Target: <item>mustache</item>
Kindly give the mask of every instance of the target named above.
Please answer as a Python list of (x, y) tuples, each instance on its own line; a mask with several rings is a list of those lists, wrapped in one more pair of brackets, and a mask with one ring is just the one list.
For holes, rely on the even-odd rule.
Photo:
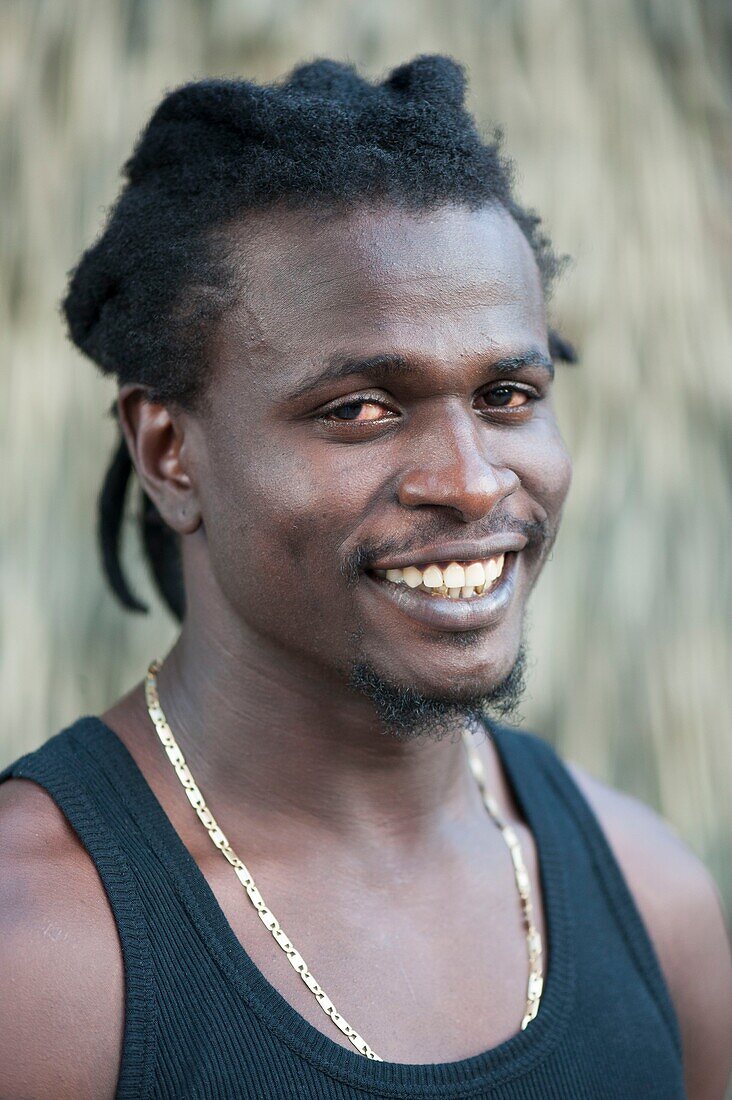
[(463, 538), (480, 539), (508, 534), (519, 534), (527, 540), (526, 549), (537, 550), (542, 557), (548, 553), (554, 540), (554, 533), (547, 521), (532, 521), (506, 515), (497, 515), (480, 526), (469, 531), (462, 527), (457, 533), (454, 526), (448, 526), (442, 519), (426, 525), (406, 542), (403, 537), (384, 540), (366, 540), (362, 543), (344, 559), (341, 569), (348, 583), (356, 583), (360, 574), (382, 559), (394, 555), (408, 557), (412, 553), (431, 543), (455, 538), (456, 534)]

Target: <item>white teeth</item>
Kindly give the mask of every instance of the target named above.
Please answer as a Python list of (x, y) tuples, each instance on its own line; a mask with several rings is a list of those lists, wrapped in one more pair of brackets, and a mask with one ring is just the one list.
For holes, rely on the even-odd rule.
[(444, 584), (441, 570), (435, 565), (430, 565), (425, 569), (421, 579), (426, 588), (438, 588)]
[(461, 588), (466, 584), (465, 569), (461, 566), (453, 562), (444, 570), (444, 583), (450, 588)]
[(441, 596), (453, 599), (479, 596), (494, 583), (503, 571), (505, 554), (496, 557), (463, 565), (454, 561), (442, 569), (437, 564), (431, 564), (422, 569), (412, 565), (402, 568), (392, 568), (384, 571), (376, 570), (376, 574), (396, 584), (404, 584), (413, 589), (421, 588), (435, 596)]
[(467, 566), (465, 570), (465, 577), (464, 584), (468, 586), (476, 587), (485, 583), (486, 576), (484, 567), (482, 562), (474, 562)]
[(493, 558), (488, 561), (486, 567), (486, 582), (489, 583), (496, 579), (501, 575), (504, 560), (504, 556), (502, 555), (498, 558)]

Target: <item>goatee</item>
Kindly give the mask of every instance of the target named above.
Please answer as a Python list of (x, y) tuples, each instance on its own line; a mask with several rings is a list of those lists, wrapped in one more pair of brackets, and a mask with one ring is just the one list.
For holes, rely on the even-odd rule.
[(503, 718), (516, 716), (519, 702), (525, 690), (526, 646), (522, 643), (516, 660), (509, 674), (489, 692), (456, 698), (445, 695), (428, 695), (409, 687), (391, 682), (379, 674), (369, 664), (361, 662), (354, 664), (349, 681), (350, 687), (369, 698), (375, 707), (385, 734), (399, 741), (408, 741), (420, 737), (441, 741), (446, 735), (457, 738), (465, 727), (476, 728), (489, 722), (492, 717)]

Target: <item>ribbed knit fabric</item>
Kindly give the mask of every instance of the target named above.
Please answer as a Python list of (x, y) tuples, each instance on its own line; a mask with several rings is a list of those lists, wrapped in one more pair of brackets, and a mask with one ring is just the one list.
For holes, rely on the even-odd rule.
[(538, 1016), (527, 1028), (491, 1050), (460, 1061), (430, 1064), (375, 1063), (338, 1044), (299, 1015), (266, 979), (241, 946), (207, 883), (125, 746), (101, 720), (86, 716), (1, 772), (0, 781), (12, 776), (33, 780), (46, 789), (69, 821), (97, 867), (116, 918), (125, 965), (126, 1014), (117, 1100), (285, 1100), (363, 1100), (367, 1097), (538, 1100), (684, 1100), (678, 1023), (654, 949), (620, 870), (590, 808), (558, 755), (536, 735), (496, 726), (492, 734), (511, 787), (536, 839), (548, 933), (546, 980)]

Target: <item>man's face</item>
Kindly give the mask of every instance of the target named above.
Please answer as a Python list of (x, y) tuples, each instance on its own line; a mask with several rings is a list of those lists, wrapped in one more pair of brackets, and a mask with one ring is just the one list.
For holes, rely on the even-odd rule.
[(231, 232), (242, 289), (239, 301), (217, 325), (210, 349), (211, 377), (207, 408), (196, 420), (189, 457), (200, 496), (210, 569), (245, 637), (264, 636), (287, 654), (312, 662), (313, 673), (348, 677), (355, 663), (364, 664), (385, 680), (430, 696), (458, 698), (490, 692), (511, 670), (519, 650), (525, 604), (555, 533), (571, 472), (554, 416), (543, 299), (534, 256), (514, 221), (499, 209), (444, 208), (420, 215), (385, 207), (319, 217), (298, 212), (270, 212)]

